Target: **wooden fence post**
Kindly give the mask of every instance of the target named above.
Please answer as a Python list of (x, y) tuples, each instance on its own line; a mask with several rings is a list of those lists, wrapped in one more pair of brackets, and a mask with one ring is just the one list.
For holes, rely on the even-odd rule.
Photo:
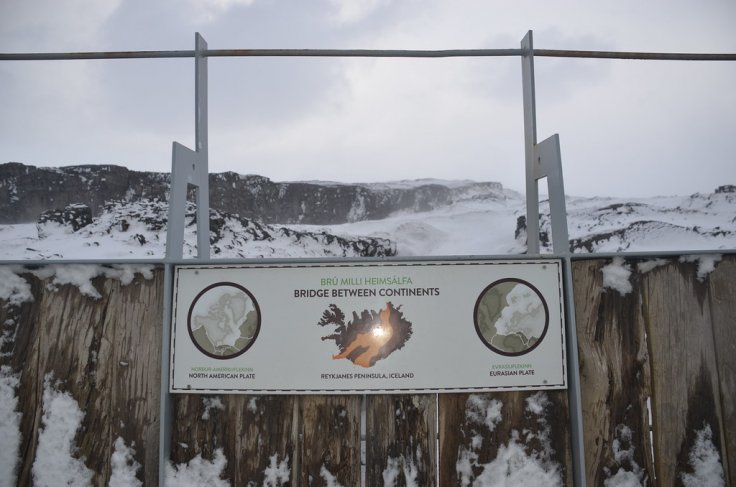
[[(728, 464), (722, 442), (729, 427), (724, 423), (720, 398), (722, 398), (714, 338), (712, 304), (708, 283), (699, 281), (696, 275), (696, 265), (673, 262), (642, 275), (642, 307), (647, 328), (652, 370), (652, 400), (654, 416), (654, 437), (657, 483), (664, 486), (681, 484), (683, 475), (691, 471), (689, 456), (695, 445), (697, 432), (710, 427), (714, 447), (718, 450), (728, 485)], [(723, 358), (733, 362), (733, 356)]]
[(648, 351), (645, 337), (646, 331), (641, 315), (638, 293), (631, 292), (623, 296), (616, 290), (604, 290), (601, 269), (610, 262), (603, 260), (574, 261), (573, 273), (583, 409), (584, 437), (586, 456), (586, 483), (591, 486), (601, 486), (608, 477), (628, 475), (650, 485), (654, 480), (652, 458), (648, 453), (651, 448), (647, 407), (647, 398), (651, 395)]
[(396, 487), (403, 487), (407, 485), (436, 486), (437, 451), (437, 433), (436, 422), (437, 394), (425, 394), (421, 395), (368, 395), (366, 407), (366, 485), (383, 485), (384, 473), (388, 476), (396, 476)]
[(720, 382), (720, 399), (724, 434), (723, 451), (726, 458), (723, 464), (728, 466), (731, 484), (736, 483), (736, 399), (736, 343), (736, 256), (726, 256), (709, 278), (710, 304), (712, 310), (713, 330), (717, 365)]
[(271, 396), (175, 394), (173, 398), (172, 460), (175, 464), (186, 463), (199, 454), (206, 459), (212, 459), (216, 450), (221, 448), (228, 462), (222, 478), (228, 479), (233, 485), (245, 485), (249, 482), (263, 484), (266, 469), (288, 466), (292, 485), (298, 485), (298, 474), (295, 464), (297, 459), (298, 425), (294, 412), (298, 407), (298, 398), (294, 396)]
[(467, 485), (484, 476), (496, 474), (507, 475), (523, 462), (533, 463), (527, 472), (539, 485), (572, 485), (572, 467), (567, 396), (567, 391), (525, 391), (521, 392), (500, 392), (477, 394), (442, 394), (439, 398), (440, 486)]
[(308, 485), (312, 482), (321, 483), (333, 478), (345, 487), (360, 485), (360, 420), (361, 396), (303, 396), (299, 397), (301, 422), (300, 426), (301, 446), (299, 455), (300, 469), (300, 477), (298, 485)]
[[(736, 329), (733, 325), (736, 312), (736, 256), (729, 255), (708, 275), (698, 275), (697, 264), (673, 260), (662, 261), (646, 272), (637, 271), (642, 259), (630, 259), (620, 264), (632, 272), (628, 279), (633, 289), (624, 295), (603, 286), (602, 269), (612, 262), (607, 259), (576, 261), (573, 269), (580, 354), (587, 483), (600, 486), (609, 477), (624, 476), (656, 486), (683, 485), (686, 478), (699, 482), (693, 464), (693, 454), (707, 450), (714, 460), (718, 455), (726, 485), (733, 479), (736, 420), (733, 398), (736, 385)], [(653, 423), (650, 437), (647, 399), (651, 402)]]
[(138, 475), (146, 484), (156, 485), (158, 476), (158, 370), (163, 298), (161, 269), (156, 269), (150, 281), (139, 277), (125, 287), (116, 279), (96, 278), (94, 284), (101, 296), (97, 299), (84, 295), (73, 285), (64, 285), (55, 290), (49, 288), (50, 283), (28, 274), (22, 275), (31, 285), (34, 302), (24, 303), (16, 315), (16, 333), (11, 356), (2, 362), (21, 374), (17, 393), (21, 418), (22, 440), (17, 485), (31, 485), (34, 479), (32, 471), (37, 451), (38, 433), (42, 423), (44, 386), (53, 387), (61, 392), (70, 394), (84, 413), (82, 425), (74, 440), (79, 449), (77, 458), (85, 458), (84, 466), (93, 472), (92, 481), (94, 485), (107, 485), (111, 472), (111, 458), (115, 441), (118, 437), (135, 450), (134, 460), (141, 465)]

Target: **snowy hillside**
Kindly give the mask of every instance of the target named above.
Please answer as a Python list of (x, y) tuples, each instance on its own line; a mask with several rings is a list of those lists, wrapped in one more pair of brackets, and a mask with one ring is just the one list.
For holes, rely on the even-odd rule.
[[(212, 210), (211, 219), (212, 258), (408, 256), (481, 255), (517, 254), (525, 252), (524, 201), (522, 194), (502, 188), (498, 183), (482, 183), (420, 180), (356, 186), (373, 192), (413, 188), (437, 188), (449, 195), (445, 203), (434, 201), (429, 209), (410, 207), (390, 214), (385, 218), (330, 225), (265, 224), (229, 213)], [(721, 186), (715, 193), (630, 199), (606, 198), (569, 198), (567, 204), (570, 237), (574, 252), (601, 252), (736, 249), (736, 186)], [(2, 259), (162, 258), (165, 251), (167, 206), (156, 199), (141, 199), (137, 201), (110, 203), (85, 226), (48, 222), (1, 225)], [(188, 209), (185, 256), (194, 256), (196, 239), (193, 208)], [(547, 253), (552, 250), (544, 235), (550, 233), (547, 210), (542, 204), (542, 242)], [(319, 190), (337, 183), (307, 183)]]
[[(107, 205), (104, 212), (89, 224), (76, 230), (72, 226), (51, 221), (33, 224), (0, 225), (0, 239), (5, 259), (134, 259), (163, 258), (165, 253), (167, 202), (144, 200), (132, 203), (115, 203)], [(387, 239), (370, 237), (340, 237), (319, 231), (299, 231), (286, 227), (263, 224), (238, 216), (211, 210), (210, 219), (211, 254), (213, 258), (308, 257), (379, 257), (396, 255), (395, 245)], [(186, 214), (184, 256), (196, 256), (196, 226), (194, 205), (189, 205)]]

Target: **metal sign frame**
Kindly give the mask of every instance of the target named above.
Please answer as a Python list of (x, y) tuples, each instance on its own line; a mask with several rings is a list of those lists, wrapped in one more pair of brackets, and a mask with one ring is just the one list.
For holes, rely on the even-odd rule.
[(562, 263), (560, 259), (465, 259), (445, 260), (370, 260), (241, 264), (199, 263), (175, 266), (171, 349), (170, 393), (253, 394), (358, 394), (468, 392), (565, 389), (567, 385)]

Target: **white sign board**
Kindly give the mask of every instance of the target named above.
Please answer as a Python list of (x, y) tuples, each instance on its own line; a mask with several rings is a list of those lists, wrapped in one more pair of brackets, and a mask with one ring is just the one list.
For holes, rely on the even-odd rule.
[(458, 392), (498, 390), (557, 389), (566, 388), (562, 270), (560, 260), (476, 261), (407, 261), (265, 264), (243, 265), (182, 265), (175, 268), (170, 392), (246, 393), (259, 394)]

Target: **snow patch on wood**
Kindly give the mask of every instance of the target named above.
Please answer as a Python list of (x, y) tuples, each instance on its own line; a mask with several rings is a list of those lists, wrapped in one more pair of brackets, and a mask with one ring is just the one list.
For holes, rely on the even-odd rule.
[(77, 450), (74, 440), (77, 432), (80, 428), (85, 414), (80, 408), (76, 400), (67, 392), (62, 392), (58, 389), (59, 383), (54, 383), (53, 374), (46, 374), (44, 378), (42, 429), (39, 434), (36, 456), (32, 469), (34, 485), (41, 487), (54, 487), (60, 485), (86, 486), (91, 484), (94, 472), (86, 467), (84, 458), (74, 458)]
[(205, 397), (203, 400), (203, 405), (205, 409), (201, 417), (201, 419), (206, 421), (210, 419), (210, 409), (218, 409), (224, 411), (225, 407), (220, 398), (218, 397), (209, 398)]
[[(490, 463), (482, 464), (478, 462), (479, 454), (474, 440), (470, 449), (460, 446), (456, 465), (456, 472), (462, 486), (480, 486), (503, 487), (511, 485), (542, 485), (554, 487), (563, 485), (561, 465), (553, 459), (555, 453), (551, 446), (550, 437), (550, 426), (546, 418), (546, 410), (551, 404), (546, 393), (540, 391), (526, 399), (525, 413), (535, 416), (539, 429), (535, 431), (527, 430), (522, 431), (512, 430), (508, 443), (499, 445), (496, 457)], [(486, 407), (486, 417), (477, 414), (480, 396), (470, 396), (466, 404), (466, 417), (477, 424), (493, 428), (502, 419), (500, 413), (502, 405), (498, 400), (483, 400), (489, 405), (495, 401), (492, 407)], [(542, 447), (536, 450), (527, 444), (536, 438)]]
[(491, 432), (495, 430), (495, 426), (502, 420), (502, 416), (501, 412), (503, 405), (501, 401), (494, 399), (489, 399), (481, 395), (473, 394), (468, 397), (466, 404), (466, 418), (473, 423), (486, 425)]
[(631, 269), (629, 265), (627, 265), (622, 257), (614, 257), (611, 263), (601, 269), (603, 276), (603, 287), (606, 289), (612, 289), (618, 291), (621, 296), (624, 296), (633, 290), (632, 286), (629, 280), (631, 273)]
[(679, 261), (685, 263), (697, 263), (697, 278), (699, 282), (704, 282), (710, 273), (715, 270), (716, 264), (722, 260), (722, 255), (718, 254), (702, 254), (698, 255), (685, 255), (680, 257)]
[(19, 460), (19, 449), (21, 441), (20, 424), (22, 414), (17, 411), (18, 399), (16, 392), (19, 382), (20, 374), (14, 374), (10, 366), (1, 366), (0, 371), (0, 436), (3, 442), (3, 446), (0, 450), (0, 485), (16, 485), (16, 470)]
[(137, 473), (141, 466), (134, 458), (135, 452), (133, 445), (130, 447), (126, 446), (125, 441), (119, 436), (114, 443), (114, 451), (111, 457), (111, 477), (109, 483), (109, 487), (142, 487), (143, 483), (136, 477)]
[(326, 468), (324, 464), (320, 467), (320, 475), (325, 482), (324, 487), (345, 487), (338, 482), (336, 477)]
[[(395, 487), (403, 471), (404, 483), (407, 487), (417, 487), (418, 468), (411, 459), (407, 460), (403, 455), (397, 458), (389, 457), (387, 458), (386, 467), (382, 473), (384, 483), (384, 487)], [(420, 457), (422, 452), (418, 452)]]
[(92, 283), (92, 279), (101, 276), (111, 279), (119, 279), (124, 286), (130, 284), (139, 272), (147, 280), (153, 278), (153, 265), (124, 265), (102, 266), (86, 264), (71, 264), (55, 265), (46, 266), (31, 272), (38, 278), (51, 281), (46, 285), (49, 290), (56, 290), (59, 286), (68, 284), (76, 286), (82, 294), (99, 300), (102, 296)]
[(29, 302), (34, 301), (29, 283), (18, 274), (24, 270), (21, 266), (0, 266), (0, 300), (6, 301), (6, 306), (11, 305), (17, 306), (25, 302)]
[(289, 456), (287, 455), (280, 463), (278, 453), (276, 453), (269, 458), (270, 464), (264, 471), (264, 478), (263, 487), (280, 487), (289, 483), (290, 479)]
[(725, 480), (724, 471), (719, 452), (712, 441), (712, 431), (709, 424), (705, 424), (703, 429), (696, 431), (696, 439), (689, 453), (689, 464), (694, 473), (681, 473), (680, 477), (685, 487), (721, 487), (725, 486)]
[(604, 480), (604, 487), (638, 487), (647, 485), (646, 473), (634, 460), (634, 454), (635, 448), (632, 442), (633, 438), (632, 430), (626, 424), (618, 424), (615, 429), (612, 447), (615, 461), (619, 467), (615, 474), (611, 475), (610, 469), (604, 468), (605, 473), (609, 477)]
[(637, 263), (637, 269), (639, 273), (644, 274), (649, 272), (653, 270), (658, 267), (666, 265), (669, 262), (665, 259), (659, 258), (651, 259), (641, 262)]
[(231, 485), (229, 481), (221, 478), (224, 470), (227, 464), (227, 460), (224, 455), (222, 448), (214, 451), (214, 458), (210, 461), (203, 459), (200, 453), (186, 464), (170, 465), (166, 465), (166, 479), (167, 485), (174, 485), (178, 487), (198, 487), (202, 486), (215, 487), (228, 487)]

